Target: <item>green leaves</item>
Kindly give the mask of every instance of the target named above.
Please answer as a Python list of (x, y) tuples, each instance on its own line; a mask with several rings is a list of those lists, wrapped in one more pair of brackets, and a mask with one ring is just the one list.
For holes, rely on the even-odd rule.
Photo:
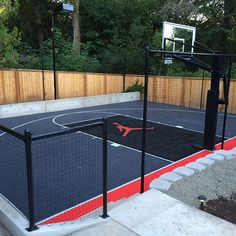
[(128, 87), (125, 91), (126, 92), (140, 92), (141, 94), (144, 93), (144, 87), (142, 83), (139, 83), (139, 82), (138, 78), (134, 83), (134, 84)]
[[(123, 73), (144, 74), (144, 46), (147, 44), (156, 49), (161, 49), (163, 19), (197, 27), (197, 40), (211, 48), (217, 51), (236, 53), (236, 15), (232, 15), (236, 10), (236, 2), (231, 0), (215, 0), (211, 1), (205, 0), (134, 0), (69, 0), (80, 10), (76, 17), (80, 19), (77, 29), (77, 43), (74, 42), (74, 51), (72, 40), (76, 38), (74, 34), (72, 24), (75, 15), (57, 15), (55, 25), (57, 29), (56, 36), (56, 70), (69, 70)], [(51, 12), (51, 0), (19, 0), (12, 5), (12, 0), (0, 0), (0, 66), (17, 66), (19, 57), (19, 66), (24, 68), (41, 69), (52, 69)], [(159, 59), (152, 59), (150, 67), (150, 73), (159, 74), (187, 74), (191, 73), (200, 74), (197, 70), (178, 64), (166, 67)], [(22, 41), (19, 46), (19, 33), (14, 26), (18, 26)], [(39, 48), (43, 43), (43, 54)]]
[[(99, 63), (97, 59), (88, 55), (87, 50), (87, 45), (82, 45), (82, 54), (77, 53), (73, 50), (73, 46), (71, 40), (65, 39), (60, 31), (57, 29), (55, 32), (55, 41), (56, 63), (56, 70), (67, 71), (88, 71), (92, 72), (96, 71), (99, 67)], [(22, 45), (21, 54), (20, 67), (22, 68), (35, 69), (39, 69), (44, 68), (42, 69), (52, 70), (53, 66), (52, 49), (52, 40), (48, 38), (43, 44), (43, 54), (41, 54), (40, 50), (35, 50), (28, 45)]]
[(17, 3), (14, 5), (12, 5), (10, 0), (2, 0), (0, 3), (0, 67), (8, 67), (8, 68), (17, 66), (18, 62), (19, 56), (15, 48), (19, 45), (20, 39), (17, 28), (15, 27), (11, 30), (8, 29), (6, 25), (7, 21), (10, 16), (10, 15), (14, 14), (16, 9), (17, 9)]

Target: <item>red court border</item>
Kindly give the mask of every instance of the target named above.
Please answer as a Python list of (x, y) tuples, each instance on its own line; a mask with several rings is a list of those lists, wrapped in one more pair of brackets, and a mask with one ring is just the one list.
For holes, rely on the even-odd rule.
[[(74, 220), (92, 211), (93, 211), (102, 206), (102, 196), (98, 196), (98, 197), (86, 202), (66, 211), (41, 222), (40, 225), (50, 224)], [(175, 168), (183, 166), (191, 162), (193, 162), (200, 158), (204, 157), (213, 152), (206, 150), (201, 151), (169, 165), (151, 173), (147, 174), (145, 177), (145, 191), (147, 191), (151, 182), (158, 177), (163, 174), (174, 170)], [(115, 202), (123, 198), (127, 198), (140, 192), (140, 187), (140, 178), (139, 178), (124, 185), (112, 190), (108, 192), (108, 202)], [(234, 137), (226, 141), (225, 140), (224, 150), (229, 150), (236, 147), (236, 137)], [(216, 150), (221, 150), (221, 142), (215, 146)]]

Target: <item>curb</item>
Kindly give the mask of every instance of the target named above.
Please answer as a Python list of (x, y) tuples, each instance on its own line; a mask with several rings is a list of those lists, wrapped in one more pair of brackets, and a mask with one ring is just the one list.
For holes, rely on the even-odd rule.
[(236, 148), (227, 151), (225, 150), (219, 150), (215, 151), (211, 154), (209, 154), (204, 157), (198, 159), (194, 162), (189, 163), (182, 167), (179, 167), (175, 169), (160, 176), (152, 181), (150, 185), (150, 189), (156, 189), (162, 192), (166, 193), (170, 188), (172, 184), (182, 179), (182, 178), (186, 178), (195, 174), (195, 173), (203, 171), (209, 168), (217, 162), (230, 160), (236, 158)]

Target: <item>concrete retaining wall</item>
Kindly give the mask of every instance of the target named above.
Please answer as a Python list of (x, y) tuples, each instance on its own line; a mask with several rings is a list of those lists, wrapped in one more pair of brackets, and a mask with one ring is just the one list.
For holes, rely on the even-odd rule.
[(20, 116), (40, 113), (60, 111), (63, 110), (74, 109), (102, 105), (119, 103), (124, 102), (135, 101), (140, 100), (140, 92), (130, 92), (130, 93), (108, 94), (110, 95), (93, 96), (74, 98), (69, 99), (51, 100), (36, 102), (22, 103), (6, 105), (0, 105), (0, 118), (4, 118)]

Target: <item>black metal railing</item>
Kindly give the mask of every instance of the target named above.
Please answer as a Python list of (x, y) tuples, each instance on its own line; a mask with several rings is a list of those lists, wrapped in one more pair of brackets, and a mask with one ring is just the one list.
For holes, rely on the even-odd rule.
[[(0, 134), (0, 148), (5, 151), (3, 157), (9, 167), (11, 164), (15, 167), (11, 169), (11, 171), (15, 173), (9, 173), (10, 170), (1, 171), (0, 178), (5, 179), (12, 177), (16, 172), (20, 182), (17, 184), (24, 193), (24, 197), (21, 198), (12, 196), (14, 186), (11, 186), (11, 182), (9, 180), (6, 185), (2, 180), (0, 188), (1, 188), (1, 194), (7, 199), (28, 218), (29, 224), (28, 231), (32, 231), (37, 229), (37, 223), (40, 218), (38, 215), (39, 209), (43, 211), (42, 197), (38, 193), (39, 181), (42, 189), (47, 181), (51, 181), (49, 177), (56, 178), (52, 175), (56, 173), (51, 170), (47, 170), (47, 164), (41, 166), (41, 172), (39, 172), (37, 165), (40, 161), (45, 161), (45, 164), (51, 156), (52, 158), (51, 149), (47, 149), (46, 144), (51, 140), (57, 138), (50, 145), (55, 145), (60, 137), (63, 137), (62, 142), (71, 143), (68, 140), (68, 135), (73, 135), (82, 130), (87, 128), (100, 127), (103, 129), (103, 137), (102, 144), (95, 147), (100, 149), (93, 152), (94, 156), (97, 151), (102, 154), (101, 166), (99, 161), (95, 163), (93, 167), (94, 169), (98, 168), (95, 165), (98, 164), (101, 171), (95, 174), (101, 174), (101, 181), (97, 182), (100, 186), (103, 201), (102, 202), (102, 217), (104, 218), (108, 217), (107, 208), (107, 137), (107, 119), (103, 118), (94, 122), (92, 121), (88, 124), (78, 125), (77, 127), (71, 128), (56, 132), (41, 135), (33, 136), (29, 130), (25, 130), (24, 134), (15, 131), (4, 126), (0, 125), (0, 131), (4, 132)], [(79, 163), (82, 153), (74, 153), (81, 151), (77, 147), (76, 141), (80, 138), (76, 136), (73, 141), (73, 158), (79, 159), (76, 163), (72, 162), (70, 166), (76, 165), (81, 166), (86, 163), (82, 162), (86, 159), (87, 167), (91, 166), (94, 163), (89, 163), (87, 156), (89, 153), (84, 154), (84, 159)], [(14, 152), (14, 145), (19, 145), (21, 156)], [(85, 153), (89, 149), (93, 149), (91, 141), (84, 149)], [(88, 175), (90, 174), (90, 170), (82, 170), (80, 171)], [(14, 162), (14, 157), (20, 156), (19, 161)], [(25, 163), (25, 166), (19, 170), (20, 163)], [(86, 177), (84, 174), (80, 181), (85, 181)], [(40, 180), (45, 176), (47, 177), (44, 183)], [(69, 170), (65, 170), (70, 174), (68, 177), (74, 173)], [(60, 155), (60, 150), (54, 156), (56, 157)], [(49, 188), (54, 188), (53, 184), (49, 184)], [(52, 168), (56, 163), (51, 162), (54, 164), (48, 168)], [(43, 154), (36, 154), (39, 150)], [(1, 164), (1, 168), (8, 168)], [(87, 141), (81, 139), (82, 143)], [(67, 158), (63, 156), (63, 161)], [(96, 155), (92, 161), (96, 160)], [(35, 148), (35, 146), (40, 147), (39, 149)], [(9, 143), (9, 147), (5, 146)], [(61, 162), (61, 159), (56, 160)], [(40, 201), (40, 206), (37, 205)], [(49, 172), (51, 175), (47, 176)], [(44, 194), (47, 195), (48, 191)], [(44, 153), (50, 153), (47, 155)], [(21, 179), (21, 176), (25, 177)], [(64, 196), (61, 197), (63, 200)], [(54, 169), (56, 172), (56, 167)]]

